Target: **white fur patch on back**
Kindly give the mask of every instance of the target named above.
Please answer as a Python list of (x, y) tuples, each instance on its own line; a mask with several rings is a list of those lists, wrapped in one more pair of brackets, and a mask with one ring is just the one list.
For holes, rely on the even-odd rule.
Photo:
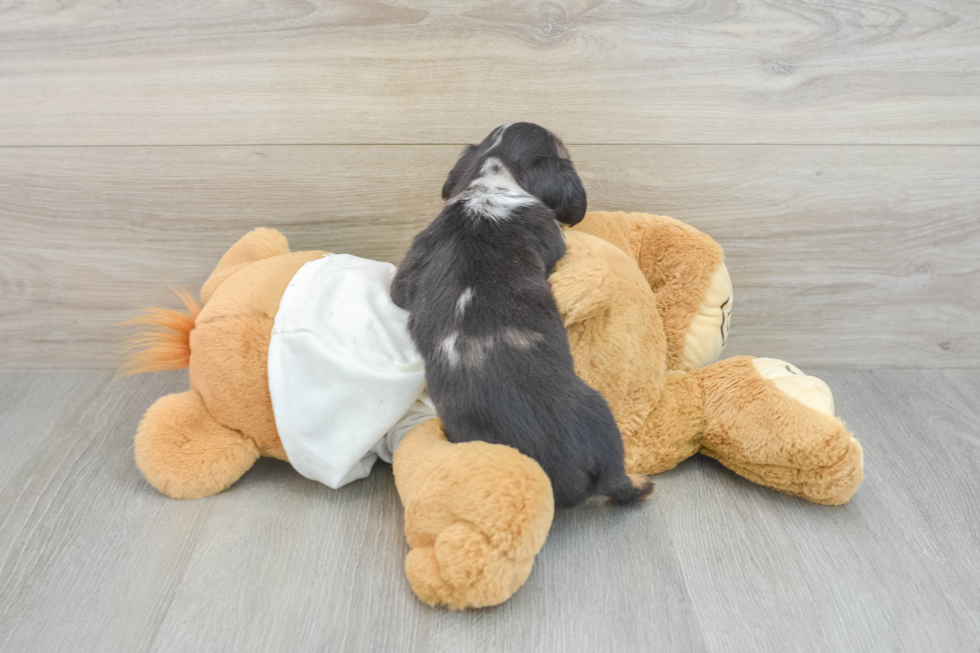
[(505, 220), (510, 217), (514, 209), (532, 204), (534, 202), (526, 198), (502, 193), (500, 194), (484, 194), (474, 195), (466, 201), (466, 207), (471, 215), (497, 221)]
[(488, 355), (495, 345), (494, 337), (473, 337), (467, 338), (464, 342), (464, 349), (463, 360), (464, 364), (470, 367), (482, 367), (486, 356)]
[(440, 345), (440, 349), (442, 353), (446, 358), (450, 366), (454, 367), (458, 365), (461, 360), (456, 348), (456, 344), (459, 336), (458, 332), (454, 332), (442, 340)]
[(488, 153), (501, 144), (505, 131), (514, 123), (508, 123), (497, 128), (494, 140), (491, 144), (487, 149), (485, 153)]
[(472, 288), (467, 287), (459, 297), (456, 306), (456, 314), (458, 318), (463, 316), (468, 305), (475, 294)]
[(496, 221), (508, 219), (514, 209), (540, 202), (537, 198), (529, 194), (519, 186), (510, 172), (498, 158), (490, 157), (481, 166), (480, 175), (471, 182), (465, 191), (456, 196), (454, 200), (463, 204), (468, 213), (476, 217), (481, 217)]
[(511, 327), (505, 329), (497, 335), (481, 336), (466, 335), (458, 331), (454, 331), (440, 342), (438, 351), (446, 360), (449, 365), (454, 368), (462, 364), (469, 368), (478, 368), (483, 366), (486, 358), (497, 346), (504, 345), (520, 350), (528, 350), (534, 347), (544, 339), (544, 335), (535, 331)]
[(503, 338), (509, 345), (518, 349), (529, 349), (544, 338), (541, 333), (524, 329), (508, 328), (503, 331)]
[(506, 191), (512, 191), (523, 196), (532, 197), (520, 187), (507, 167), (497, 157), (488, 157), (481, 166), (480, 175), (470, 183), (469, 188), (474, 189), (484, 186), (487, 191), (501, 192)]

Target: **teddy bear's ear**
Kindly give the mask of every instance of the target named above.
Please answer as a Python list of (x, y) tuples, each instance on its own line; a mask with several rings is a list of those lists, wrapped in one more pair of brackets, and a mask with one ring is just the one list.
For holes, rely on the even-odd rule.
[(591, 319), (601, 314), (611, 305), (617, 290), (609, 264), (604, 259), (593, 256), (587, 256), (565, 261), (550, 277), (553, 293), (566, 327)]

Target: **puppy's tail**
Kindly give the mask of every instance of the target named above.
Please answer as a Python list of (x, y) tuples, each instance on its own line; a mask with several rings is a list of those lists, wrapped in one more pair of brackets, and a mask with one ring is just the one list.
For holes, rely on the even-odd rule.
[(142, 331), (129, 339), (129, 348), (137, 350), (130, 354), (122, 370), (125, 376), (146, 372), (180, 369), (188, 366), (190, 358), (190, 334), (201, 311), (201, 307), (186, 290), (179, 288), (172, 288), (186, 307), (186, 311), (154, 307), (144, 308), (142, 314), (125, 322), (121, 325), (145, 327)]
[[(654, 491), (654, 485), (648, 477), (638, 474), (626, 474), (621, 472), (615, 475), (607, 475), (605, 479), (601, 479), (596, 489), (597, 494), (608, 496), (614, 502), (622, 504), (634, 504), (644, 500)], [(604, 487), (604, 481), (613, 481), (611, 485)]]

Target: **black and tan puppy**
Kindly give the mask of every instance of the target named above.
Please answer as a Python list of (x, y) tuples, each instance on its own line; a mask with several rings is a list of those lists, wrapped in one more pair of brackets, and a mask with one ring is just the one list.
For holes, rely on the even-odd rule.
[(479, 146), (468, 146), (443, 185), (445, 207), (433, 222), (416, 237), (390, 288), (394, 303), (410, 311), (409, 331), (426, 364), (427, 385), (448, 437), (453, 442), (479, 440), (512, 446), (539, 462), (551, 480), (557, 505), (572, 506), (597, 493), (624, 503), (640, 501), (653, 490), (646, 477), (626, 475), (621, 435), (605, 400), (575, 374), (567, 336), (547, 279), (566, 247), (558, 221), (574, 225), (585, 215), (586, 195), (562, 143), (546, 129), (530, 123), (517, 123), (496, 128)]

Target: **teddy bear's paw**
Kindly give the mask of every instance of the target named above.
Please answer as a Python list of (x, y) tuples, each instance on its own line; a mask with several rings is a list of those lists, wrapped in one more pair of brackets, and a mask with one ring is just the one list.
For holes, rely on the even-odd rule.
[(833, 395), (828, 385), (821, 379), (806, 374), (794, 365), (781, 360), (769, 358), (753, 358), (753, 365), (762, 377), (769, 380), (786, 395), (815, 410), (830, 416), (835, 415)]
[(691, 373), (699, 378), (704, 392), (704, 428), (701, 438), (701, 452), (715, 458), (734, 471), (754, 482), (821, 504), (837, 505), (848, 501), (863, 479), (863, 451), (858, 441), (835, 414), (832, 393), (822, 380), (805, 374), (798, 368), (782, 360), (735, 357)]
[(508, 599), (526, 580), (533, 566), (533, 557), (514, 557), (497, 549), (486, 535), (472, 524), (459, 522), (451, 526), (438, 535), (433, 546), (415, 548), (406, 557), (406, 573), (414, 592), (426, 604), (436, 606), (443, 605), (456, 610), (497, 605)]
[(828, 385), (821, 379), (806, 374), (794, 365), (778, 359), (755, 358), (752, 363), (761, 376), (771, 382), (785, 395), (814, 410), (832, 418), (837, 425), (836, 437), (828, 438), (828, 442), (836, 442), (839, 456), (829, 465), (810, 470), (797, 471), (797, 482), (809, 485), (808, 492), (812, 495), (807, 497), (819, 503), (838, 505), (847, 501), (853, 493), (863, 477), (864, 456), (863, 449), (857, 439), (846, 430), (843, 423), (836, 415), (833, 395)]
[(134, 439), (134, 452), (137, 465), (149, 483), (164, 495), (179, 499), (192, 499), (206, 497), (225, 490), (241, 477), (259, 457), (259, 450), (251, 439), (245, 437), (239, 432), (219, 424), (208, 411), (200, 394), (193, 390), (163, 396), (149, 408), (140, 424)]
[(396, 482), (405, 504), (405, 534), (412, 549), (406, 560), (406, 571), (413, 590), (424, 603), (458, 609), (496, 605), (506, 600), (524, 583), (531, 571), (535, 557), (546, 539), (554, 513), (554, 499), (550, 481), (538, 463), (510, 447), (483, 442), (449, 443), (442, 436), (436, 419), (408, 434), (396, 452), (395, 463)]
[(712, 276), (705, 294), (697, 310), (684, 337), (681, 359), (682, 370), (690, 370), (707, 365), (718, 359), (727, 341), (731, 311), (733, 304), (733, 292), (731, 280), (726, 265), (722, 263)]

